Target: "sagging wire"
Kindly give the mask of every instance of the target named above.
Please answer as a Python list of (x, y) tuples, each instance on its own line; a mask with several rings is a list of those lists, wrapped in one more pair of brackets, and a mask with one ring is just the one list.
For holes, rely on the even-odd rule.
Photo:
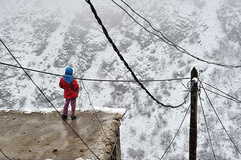
[(111, 1), (124, 11), (126, 13), (127, 13), (130, 18), (145, 30), (150, 33), (156, 36), (164, 42), (169, 45), (174, 47), (175, 48), (179, 51), (190, 56), (191, 57), (199, 61), (204, 62), (208, 64), (216, 65), (219, 66), (229, 68), (240, 68), (241, 66), (241, 65), (231, 65), (223, 64), (211, 61), (208, 61), (191, 54), (187, 50), (183, 48), (171, 41), (166, 37), (164, 35), (162, 32), (154, 28), (149, 21), (142, 16), (133, 9), (132, 7), (122, 0), (121, 0), (123, 4), (124, 4), (129, 8), (138, 16), (148, 23), (151, 28), (155, 31), (161, 34), (162, 37), (161, 37), (157, 34), (152, 32), (138, 22), (135, 18), (131, 16), (129, 12), (128, 12), (121, 6), (113, 0), (111, 0)]
[[(24, 72), (26, 75), (35, 86), (40, 92), (49, 103), (54, 108), (61, 118), (62, 120), (62, 118), (61, 114), (53, 104), (47, 97), (37, 84), (36, 84), (30, 76), (22, 66), (20, 63), (12, 53), (2, 40), (0, 39), (1, 42), (7, 50), (12, 57), (17, 63)], [(79, 135), (72, 127), (64, 118), (63, 120), (70, 128), (77, 136), (89, 150), (98, 160), (100, 160), (100, 159), (90, 148), (87, 144)]]
[(90, 6), (90, 8), (94, 15), (97, 21), (102, 28), (103, 32), (111, 45), (112, 45), (113, 49), (117, 54), (122, 62), (123, 62), (125, 66), (129, 71), (134, 79), (139, 85), (151, 98), (152, 99), (158, 104), (159, 104), (164, 107), (171, 108), (177, 108), (182, 106), (186, 103), (186, 99), (183, 100), (185, 101), (180, 104), (176, 105), (167, 105), (161, 102), (154, 97), (147, 89), (139, 80), (133, 71), (125, 60), (116, 46), (109, 35), (107, 30), (103, 24), (94, 7), (90, 0), (85, 0)]
[[(176, 134), (175, 135), (168, 146), (165, 151), (161, 157), (162, 158), (157, 158), (160, 160), (162, 160), (169, 149), (174, 141), (180, 130), (182, 125), (183, 125), (184, 121), (185, 120), (189, 110), (191, 106), (190, 104), (182, 120), (181, 124), (180, 124), (178, 129), (177, 130)], [(193, 82), (192, 84), (190, 80), (187, 84), (187, 85), (186, 87), (183, 83), (184, 87), (188, 90), (188, 93), (190, 93), (193, 85)]]
[[(0, 62), (1, 65), (10, 66), (10, 67), (22, 69), (22, 68), (26, 70), (39, 73), (44, 74), (55, 76), (62, 77), (69, 77), (64, 75), (52, 73), (38, 70), (34, 69), (32, 69), (24, 67), (21, 68), (21, 67), (14, 65), (2, 62)], [(86, 78), (81, 78), (75, 77), (76, 80), (87, 81), (98, 82), (96, 81), (101, 82), (115, 82), (119, 83), (120, 81), (120, 83), (125, 82), (133, 82), (137, 83), (136, 82), (135, 80), (120, 80), (116, 79), (118, 80), (108, 79), (102, 79)], [(168, 79), (156, 79), (138, 80), (141, 82), (158, 82), (175, 81), (180, 81), (188, 79), (191, 79), (189, 78), (172, 78)]]

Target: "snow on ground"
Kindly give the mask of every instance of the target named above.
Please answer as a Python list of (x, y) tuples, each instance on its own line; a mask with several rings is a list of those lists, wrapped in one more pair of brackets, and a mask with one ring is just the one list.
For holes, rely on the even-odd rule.
[[(0, 30), (0, 36), (8, 45), (23, 66), (55, 73), (63, 74), (65, 66), (73, 65), (74, 71), (74, 77), (80, 77), (98, 79), (119, 79), (132, 80), (132, 77), (105, 38), (100, 27), (97, 23), (86, 2), (80, 2), (76, 0), (66, 1), (50, 0), (52, 1), (25, 2), (12, 0), (8, 2), (1, 0), (4, 7), (0, 12), (3, 16), (0, 19), (2, 26)], [(161, 156), (176, 132), (188, 107), (188, 102), (182, 107), (178, 109), (167, 109), (157, 104), (135, 83), (77, 81), (83, 89), (77, 100), (77, 110), (81, 111), (92, 110), (92, 107), (110, 113), (119, 113), (124, 115), (121, 128), (122, 159), (154, 159)], [(238, 1), (225, 12), (225, 4), (229, 2), (222, 0), (209, 1), (205, 0), (183, 1), (154, 1), (150, 0), (144, 2), (130, 1), (131, 5), (142, 14), (158, 29), (164, 32), (166, 36), (194, 55), (203, 59), (228, 64), (240, 64), (240, 43), (233, 32), (236, 24), (235, 18), (228, 20), (233, 16), (238, 15)], [(117, 7), (108, 1), (95, 1), (93, 3), (106, 26), (112, 38), (117, 45), (124, 57), (139, 79), (161, 79), (190, 77), (190, 72), (193, 66), (197, 63), (201, 81), (207, 82), (228, 93), (238, 98), (241, 92), (240, 69), (223, 68), (201, 62), (168, 46), (142, 29), (137, 25)], [(50, 112), (54, 110), (25, 76), (21, 70), (16, 70), (4, 67), (2, 71), (3, 75), (0, 83), (11, 96), (1, 98), (1, 110), (17, 109), (26, 112)], [(182, 102), (187, 90), (184, 86), (188, 86), (189, 79), (176, 82), (158, 82), (144, 83), (145, 87), (159, 100), (167, 104), (177, 104)], [(210, 97), (222, 118), (225, 125), (232, 134), (236, 143), (240, 130), (239, 105), (229, 101), (209, 92)], [(223, 133), (217, 134), (222, 130), (220, 126), (216, 126), (218, 122), (202, 89), (201, 96), (204, 100), (203, 104), (206, 108), (208, 122), (214, 133), (213, 137), (218, 156), (224, 159), (239, 159), (235, 151)], [(63, 91), (57, 86), (60, 78), (31, 72), (32, 77), (60, 112), (64, 104)], [(187, 143), (189, 120), (188, 122), (189, 113), (177, 138), (167, 155), (165, 159), (175, 159), (175, 156), (187, 159), (188, 148)], [(209, 158), (213, 156), (209, 151), (204, 122), (201, 113), (199, 116), (200, 136), (198, 156)], [(0, 44), (1, 61), (16, 64)], [(45, 20), (53, 15), (58, 15), (53, 19), (55, 24), (49, 30)], [(218, 19), (218, 12), (221, 6), (224, 10), (221, 15), (225, 22)], [(67, 48), (63, 49), (66, 43), (77, 45)], [(40, 49), (39, 54), (33, 50), (38, 49), (40, 43), (44, 49)], [(222, 148), (229, 148), (228, 153), (221, 153)], [(47, 26), (46, 33), (38, 29)], [(72, 53), (72, 58), (67, 57), (64, 53)], [(74, 39), (80, 35), (84, 35), (84, 39)], [(49, 44), (42, 43), (44, 39)], [(36, 28), (35, 23), (41, 26)], [(42, 4), (47, 7), (41, 8)], [(3, 76), (8, 77), (5, 81)], [(80, 32), (75, 35), (76, 30)], [(18, 7), (23, 8), (18, 11)], [(51, 31), (53, 27), (57, 29)], [(112, 14), (108, 13), (113, 10)]]

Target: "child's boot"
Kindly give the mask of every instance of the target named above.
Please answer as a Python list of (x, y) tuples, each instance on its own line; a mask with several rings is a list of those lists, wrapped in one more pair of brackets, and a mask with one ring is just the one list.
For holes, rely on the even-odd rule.
[(71, 120), (72, 120), (76, 119), (76, 116), (71, 116)]
[(62, 115), (62, 119), (67, 119), (67, 115)]

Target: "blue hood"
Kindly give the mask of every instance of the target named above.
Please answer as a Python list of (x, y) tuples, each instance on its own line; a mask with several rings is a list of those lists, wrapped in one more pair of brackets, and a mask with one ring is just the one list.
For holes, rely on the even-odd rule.
[(70, 85), (71, 85), (74, 79), (73, 73), (73, 69), (71, 67), (67, 67), (65, 71), (65, 75), (63, 75), (68, 77), (63, 77), (64, 81), (65, 81)]

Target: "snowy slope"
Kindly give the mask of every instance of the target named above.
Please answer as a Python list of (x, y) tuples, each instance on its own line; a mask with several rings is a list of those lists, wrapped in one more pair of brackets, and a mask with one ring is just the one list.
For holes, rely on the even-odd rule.
[[(1, 0), (0, 37), (7, 45), (22, 65), (30, 68), (58, 74), (64, 74), (65, 67), (70, 66), (74, 68), (74, 77), (83, 78), (127, 80), (134, 80), (131, 75), (108, 42), (89, 7), (85, 1), (69, 0), (54, 0), (32, 1), (11, 0), (7, 1)], [(213, 62), (224, 64), (241, 65), (240, 53), (241, 37), (241, 2), (237, 1), (215, 0), (211, 1), (205, 0), (172, 0), (168, 1), (160, 0), (152, 0), (140, 1), (129, 0), (129, 4), (158, 30), (162, 31), (167, 38), (182, 47), (195, 56)], [(148, 32), (136, 23), (121, 9), (111, 1), (93, 0), (92, 2), (117, 47), (127, 62), (139, 79), (152, 79), (189, 78), (192, 67), (197, 64), (199, 68), (208, 67), (207, 71), (200, 74), (200, 79), (239, 99), (241, 91), (241, 83), (240, 68), (228, 68), (207, 64), (178, 51), (174, 47), (170, 47), (156, 36)], [(95, 107), (127, 108), (127, 113), (122, 122), (121, 131), (122, 159), (158, 159), (162, 156), (175, 134), (189, 106), (189, 101), (181, 107), (176, 109), (166, 108), (159, 105), (148, 96), (136, 83), (128, 82), (104, 82), (82, 81), (78, 80), (79, 84), (84, 85), (90, 96), (90, 101), (87, 93), (83, 88), (78, 99), (78, 108), (92, 109), (90, 103)], [(1, 64), (0, 89), (0, 110), (17, 109), (26, 111), (51, 110), (53, 109), (20, 69), (16, 69)], [(216, 159), (240, 159), (240, 156), (221, 126), (203, 90), (201, 96), (212, 139)], [(212, 93), (208, 92), (210, 99), (228, 132), (240, 150), (241, 144), (239, 136), (241, 131), (240, 105), (237, 103)], [(188, 85), (189, 80), (144, 83), (145, 87), (159, 100), (165, 104), (177, 105), (182, 102), (186, 94), (184, 85)], [(60, 77), (27, 71), (33, 79), (57, 108), (61, 110), (64, 102), (62, 90), (58, 87)], [(189, 113), (173, 144), (163, 159), (188, 159), (189, 121)], [(208, 137), (200, 103), (198, 109), (198, 151), (196, 156), (200, 159), (214, 159)], [(1, 44), (0, 51), (1, 62), (18, 65)], [(120, 0), (115, 1), (122, 6), (140, 23), (149, 30), (159, 35), (142, 19), (129, 10)]]

